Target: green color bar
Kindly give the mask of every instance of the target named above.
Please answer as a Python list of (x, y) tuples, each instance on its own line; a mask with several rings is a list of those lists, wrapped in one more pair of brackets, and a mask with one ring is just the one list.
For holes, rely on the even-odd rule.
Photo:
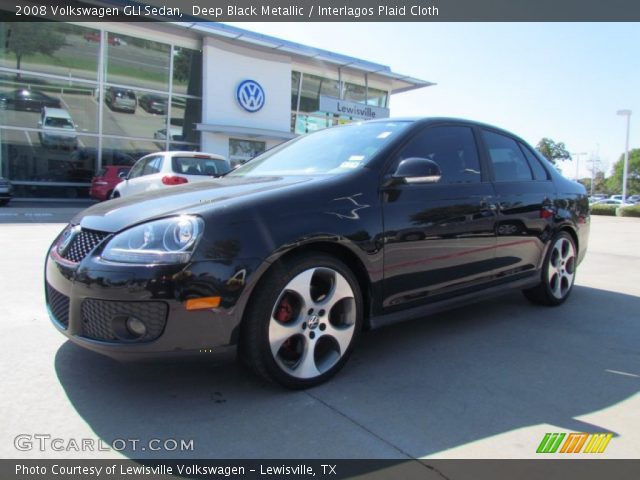
[(548, 440), (551, 435), (550, 433), (546, 433), (543, 439), (538, 447), (536, 451), (536, 453), (543, 453), (544, 449), (545, 446)]
[(556, 452), (560, 445), (566, 434), (564, 433), (560, 433), (562, 434), (559, 434), (556, 441), (553, 445), (551, 449), (548, 453), (556, 453)]

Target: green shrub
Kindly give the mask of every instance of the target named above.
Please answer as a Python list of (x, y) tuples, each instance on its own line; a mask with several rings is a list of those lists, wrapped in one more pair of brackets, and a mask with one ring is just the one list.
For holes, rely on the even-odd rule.
[(640, 217), (640, 205), (632, 205), (634, 206), (629, 206), (621, 208), (620, 208), (619, 212), (619, 216), (626, 217)]
[(615, 216), (616, 214), (617, 205), (601, 204), (596, 204), (591, 206), (591, 215), (602, 215)]

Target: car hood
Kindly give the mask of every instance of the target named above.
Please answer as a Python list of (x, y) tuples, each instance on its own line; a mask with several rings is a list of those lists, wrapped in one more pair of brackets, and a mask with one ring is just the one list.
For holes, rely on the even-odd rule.
[(223, 177), (202, 182), (170, 187), (116, 199), (95, 205), (81, 212), (72, 219), (71, 223), (80, 225), (84, 228), (107, 232), (116, 232), (133, 225), (154, 219), (183, 213), (198, 214), (210, 210), (212, 206), (223, 207), (235, 202), (259, 195), (265, 195), (276, 189), (287, 189), (317, 181), (320, 177)]

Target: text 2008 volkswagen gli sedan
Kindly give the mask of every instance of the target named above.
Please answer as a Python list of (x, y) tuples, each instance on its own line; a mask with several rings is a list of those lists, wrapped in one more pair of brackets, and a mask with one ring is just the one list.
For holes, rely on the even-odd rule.
[(345, 364), (361, 329), (374, 328), (513, 289), (521, 289), (530, 300), (547, 305), (560, 305), (571, 293), (577, 268), (587, 249), (589, 225), (588, 200), (583, 186), (566, 180), (523, 140), (503, 130), (469, 121), (435, 118), (419, 120), (383, 120), (328, 129), (295, 139), (260, 156), (222, 178), (114, 200), (91, 207), (74, 218), (53, 243), (46, 263), (46, 298), (55, 326), (75, 343), (113, 357), (126, 358), (237, 348), (241, 356), (258, 374), (292, 388), (308, 387), (328, 379)]

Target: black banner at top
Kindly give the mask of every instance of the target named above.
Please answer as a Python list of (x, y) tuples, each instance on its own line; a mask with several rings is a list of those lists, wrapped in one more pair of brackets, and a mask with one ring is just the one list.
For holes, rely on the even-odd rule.
[(146, 0), (142, 2), (127, 0), (0, 0), (0, 7), (5, 21), (29, 21), (46, 20), (69, 21), (119, 21), (126, 22), (157, 21), (274, 22), (421, 22), (514, 21), (518, 22), (565, 21), (640, 21), (640, 3), (636, 0), (525, 0)]

